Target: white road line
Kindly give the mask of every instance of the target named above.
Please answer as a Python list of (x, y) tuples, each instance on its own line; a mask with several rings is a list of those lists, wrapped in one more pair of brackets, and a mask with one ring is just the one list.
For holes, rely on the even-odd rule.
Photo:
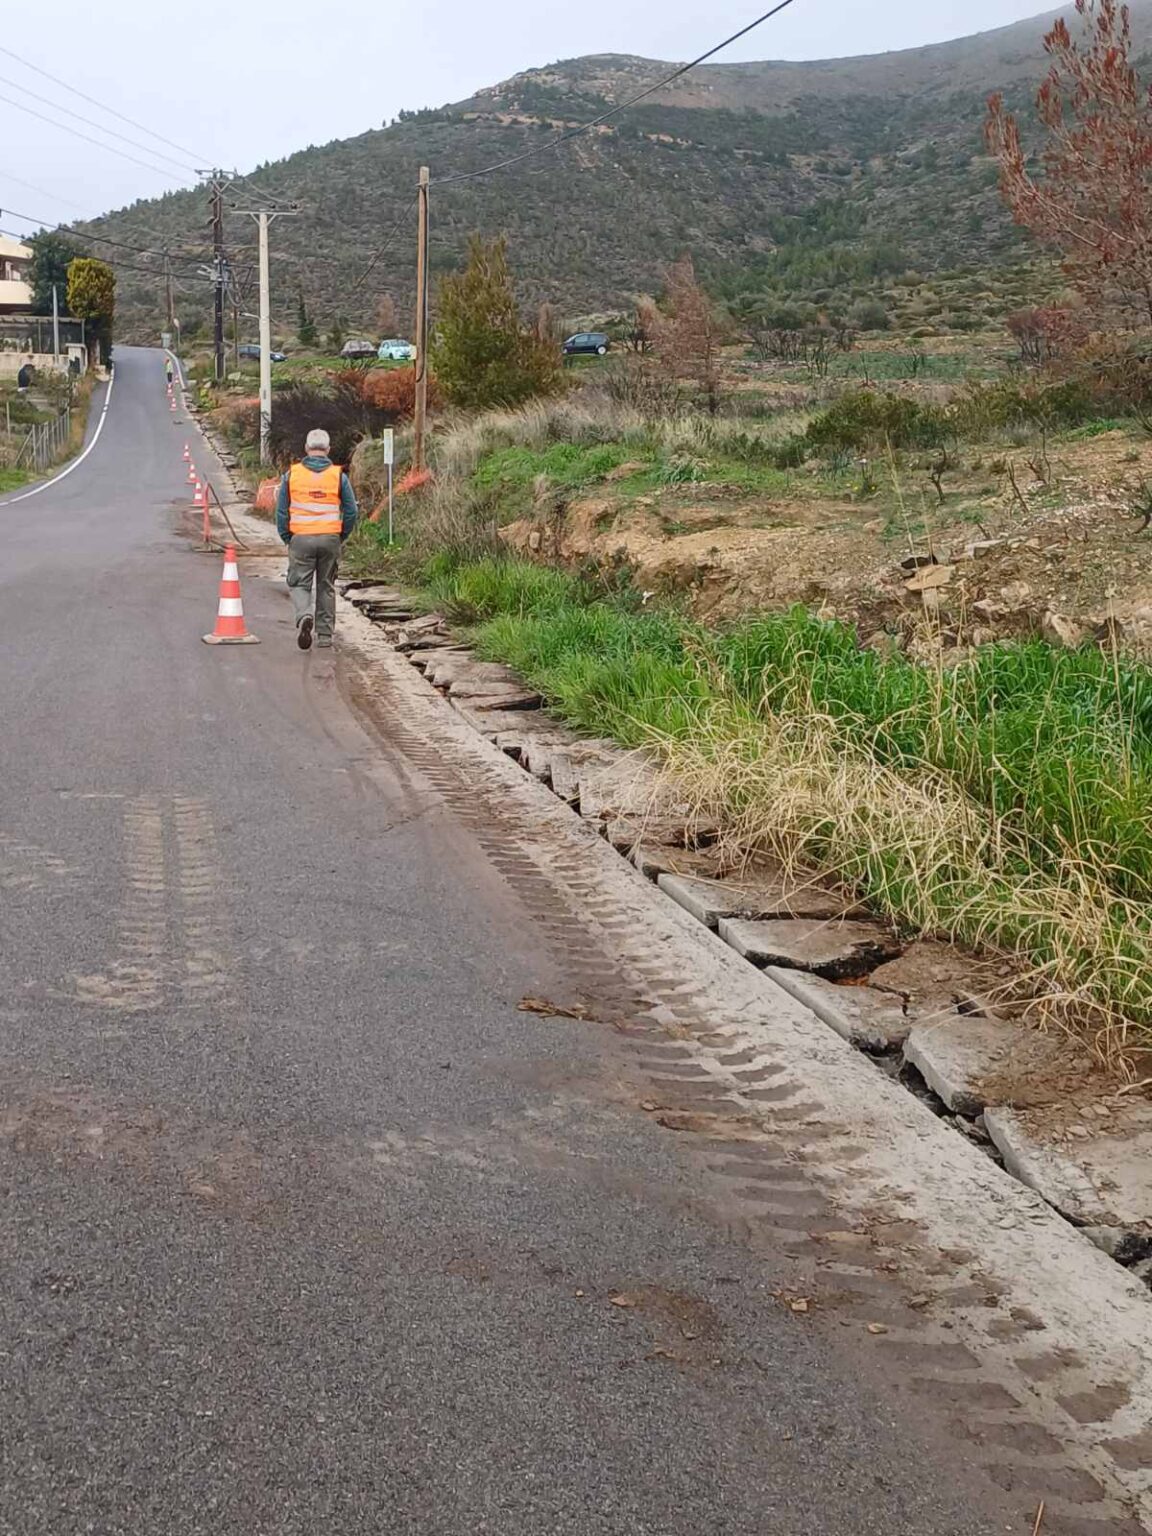
[(113, 364), (105, 398), (96, 430), (91, 441), (78, 457), (51, 479), (15, 496), (0, 501), (0, 507), (15, 504), (48, 489), (65, 478), (81, 465), (96, 446), (104, 427), (112, 396), (116, 372)]

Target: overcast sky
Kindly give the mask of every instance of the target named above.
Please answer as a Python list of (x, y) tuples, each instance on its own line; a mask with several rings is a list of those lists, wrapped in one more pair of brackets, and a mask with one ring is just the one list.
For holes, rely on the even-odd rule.
[[(707, 7), (678, 0), (580, 0), (580, 4), (513, 0), (482, 6), (474, 0), (443, 0), (404, 6), (382, 0), (275, 0), (204, 0), (180, 9), (168, 0), (56, 0), (47, 14), (25, 0), (5, 7), (0, 60), (0, 229), (19, 230), (96, 213), (194, 181), (195, 168), (212, 164), (243, 170), (302, 148), (378, 127), (404, 109), (445, 104), (527, 68), (582, 54), (616, 52), (679, 61), (696, 56), (767, 8), (762, 0), (717, 0)], [(1052, 9), (1040, 0), (794, 0), (792, 7), (719, 57), (723, 60), (824, 58), (918, 46), (998, 26)], [(160, 144), (33, 71), (4, 51), (9, 50), (192, 152)], [(97, 148), (55, 125), (62, 121), (109, 147)], [(64, 107), (125, 137), (117, 138), (62, 113)], [(112, 151), (159, 165), (151, 170)], [(42, 118), (10, 105), (17, 99)]]

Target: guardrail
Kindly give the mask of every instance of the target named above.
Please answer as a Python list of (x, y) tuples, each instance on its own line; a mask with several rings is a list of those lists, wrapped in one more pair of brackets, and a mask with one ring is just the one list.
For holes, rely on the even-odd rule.
[(12, 465), (13, 468), (23, 468), (40, 471), (49, 467), (61, 457), (70, 440), (72, 423), (72, 410), (67, 406), (54, 420), (30, 427)]

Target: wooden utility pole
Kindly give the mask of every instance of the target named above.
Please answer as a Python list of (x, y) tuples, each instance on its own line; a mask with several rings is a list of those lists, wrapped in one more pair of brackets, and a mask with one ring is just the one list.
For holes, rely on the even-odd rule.
[(211, 186), (211, 198), (213, 245), (214, 324), (215, 378), (218, 384), (223, 381), (226, 373), (224, 327), (224, 212), (223, 193), (224, 183), (218, 170), (214, 174)]
[(175, 330), (175, 318), (173, 285), (170, 252), (165, 249), (164, 256), (166, 292), (166, 301), (167, 323), (169, 334), (171, 338)]
[(417, 281), (415, 343), (417, 348), (414, 401), (412, 468), (418, 472), (426, 467), (425, 447), (428, 373), (427, 362), (428, 340), (428, 205), (429, 168), (423, 165), (419, 173), (418, 209)]

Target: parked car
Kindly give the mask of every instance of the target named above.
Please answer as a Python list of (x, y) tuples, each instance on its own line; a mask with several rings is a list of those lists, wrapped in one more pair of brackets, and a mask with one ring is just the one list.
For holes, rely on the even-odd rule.
[(341, 350), (340, 357), (354, 359), (375, 358), (377, 354), (377, 345), (363, 338), (353, 338), (346, 341)]
[[(261, 353), (260, 345), (254, 344), (241, 344), (238, 350), (238, 354), (241, 359), (259, 360)], [(286, 361), (286, 353), (272, 349), (270, 353), (270, 359), (273, 363)]]
[(563, 343), (563, 351), (566, 356), (579, 355), (606, 355), (610, 346), (610, 339), (607, 334), (596, 332), (575, 333)]
[(388, 339), (382, 341), (377, 350), (377, 355), (380, 360), (404, 362), (411, 361), (415, 358), (415, 347), (410, 343), (401, 339)]

